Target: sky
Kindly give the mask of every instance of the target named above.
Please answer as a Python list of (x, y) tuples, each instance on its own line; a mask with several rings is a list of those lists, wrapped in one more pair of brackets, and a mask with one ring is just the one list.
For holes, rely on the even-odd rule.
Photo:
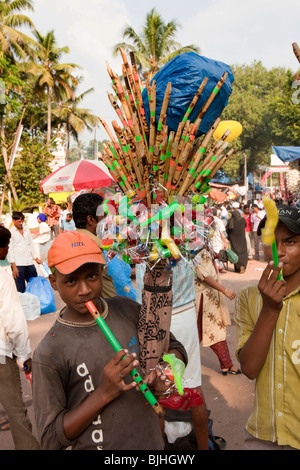
[[(53, 29), (59, 47), (68, 46), (71, 52), (63, 56), (62, 61), (68, 63), (72, 62), (81, 66), (80, 75), (84, 78), (79, 90), (82, 92), (92, 87), (95, 91), (88, 95), (82, 103), (82, 107), (88, 108), (95, 114), (103, 118), (109, 124), (117, 117), (107, 97), (107, 91), (111, 91), (111, 83), (106, 67), (106, 60), (116, 73), (121, 75), (122, 60), (120, 56), (116, 58), (112, 56), (112, 49), (115, 44), (122, 41), (122, 32), (128, 24), (139, 34), (148, 14), (154, 7), (166, 23), (171, 20), (176, 20), (181, 26), (175, 39), (183, 45), (194, 44), (200, 47), (200, 55), (232, 65), (250, 64), (254, 61), (260, 61), (267, 69), (280, 66), (296, 71), (300, 67), (292, 49), (292, 43), (296, 41), (300, 45), (300, 0), (252, 0), (251, 2), (238, 0), (162, 0), (158, 2), (146, 0), (34, 0), (34, 13), (24, 11), (33, 21), (38, 31), (44, 36)], [(95, 132), (98, 141), (108, 137), (102, 127)], [(81, 137), (84, 142), (94, 138), (94, 134), (86, 133)]]

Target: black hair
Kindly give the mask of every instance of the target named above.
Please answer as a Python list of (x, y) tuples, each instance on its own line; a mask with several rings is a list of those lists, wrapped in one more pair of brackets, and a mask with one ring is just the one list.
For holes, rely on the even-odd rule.
[(24, 214), (22, 212), (18, 211), (13, 211), (12, 215), (12, 219), (14, 220), (23, 219), (24, 221)]
[(0, 248), (2, 248), (6, 247), (11, 237), (11, 232), (6, 228), (2, 226), (0, 226)]
[(87, 217), (90, 216), (97, 218), (97, 212), (98, 206), (103, 203), (103, 197), (96, 193), (85, 193), (76, 197), (75, 202), (74, 200), (72, 210), (73, 214), (73, 218), (76, 228), (86, 228), (87, 222)]

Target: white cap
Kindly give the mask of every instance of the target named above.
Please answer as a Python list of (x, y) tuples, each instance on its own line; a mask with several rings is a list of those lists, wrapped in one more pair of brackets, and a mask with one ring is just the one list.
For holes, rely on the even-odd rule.
[(235, 208), (239, 208), (240, 206), (238, 202), (233, 202), (232, 207)]

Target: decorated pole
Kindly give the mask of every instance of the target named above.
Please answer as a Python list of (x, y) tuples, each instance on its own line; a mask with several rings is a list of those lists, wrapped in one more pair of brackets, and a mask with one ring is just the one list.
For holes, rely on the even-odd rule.
[[(100, 328), (116, 353), (123, 349), (104, 320), (92, 301), (86, 302), (86, 306)], [(158, 402), (146, 384), (144, 383), (142, 378), (136, 369), (133, 369), (130, 373), (131, 376), (136, 383), (148, 402), (152, 407), (157, 415), (161, 417), (164, 415), (164, 410)]]

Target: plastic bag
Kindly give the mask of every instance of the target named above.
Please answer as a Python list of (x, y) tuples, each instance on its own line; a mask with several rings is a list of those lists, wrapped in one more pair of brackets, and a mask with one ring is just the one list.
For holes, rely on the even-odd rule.
[(132, 298), (134, 300), (136, 300), (136, 291), (132, 284), (131, 277), (130, 279), (131, 269), (130, 265), (123, 260), (116, 254), (108, 263), (108, 274), (112, 277), (113, 281), (116, 291), (119, 296), (124, 296)]
[(41, 276), (39, 276), (30, 278), (27, 284), (25, 291), (31, 293), (39, 298), (41, 310), (41, 314), (51, 313), (56, 311), (56, 305), (55, 300), (54, 293), (49, 281)]
[(237, 254), (233, 251), (230, 249), (226, 249), (225, 252), (226, 250), (227, 257), (229, 261), (233, 264), (236, 264), (238, 262), (239, 258)]
[(18, 293), (20, 300), (25, 316), (26, 320), (34, 320), (40, 316), (41, 310), (39, 298), (37, 296), (27, 292), (22, 293), (18, 292)]
[[(208, 131), (214, 122), (220, 115), (227, 103), (232, 90), (232, 85), (234, 77), (230, 66), (222, 62), (207, 58), (192, 52), (180, 54), (173, 59), (164, 66), (153, 78), (156, 82), (156, 125), (159, 119), (161, 108), (168, 81), (172, 83), (172, 89), (169, 104), (167, 110), (167, 118), (166, 122), (169, 131), (176, 131), (199, 87), (205, 77), (209, 79), (198, 101), (190, 115), (189, 120), (193, 123), (200, 111), (210, 95), (212, 91), (224, 72), (228, 73), (226, 80), (205, 114), (198, 131), (197, 137)], [(150, 114), (147, 88), (145, 88), (142, 93), (143, 100), (147, 122), (150, 126)]]

